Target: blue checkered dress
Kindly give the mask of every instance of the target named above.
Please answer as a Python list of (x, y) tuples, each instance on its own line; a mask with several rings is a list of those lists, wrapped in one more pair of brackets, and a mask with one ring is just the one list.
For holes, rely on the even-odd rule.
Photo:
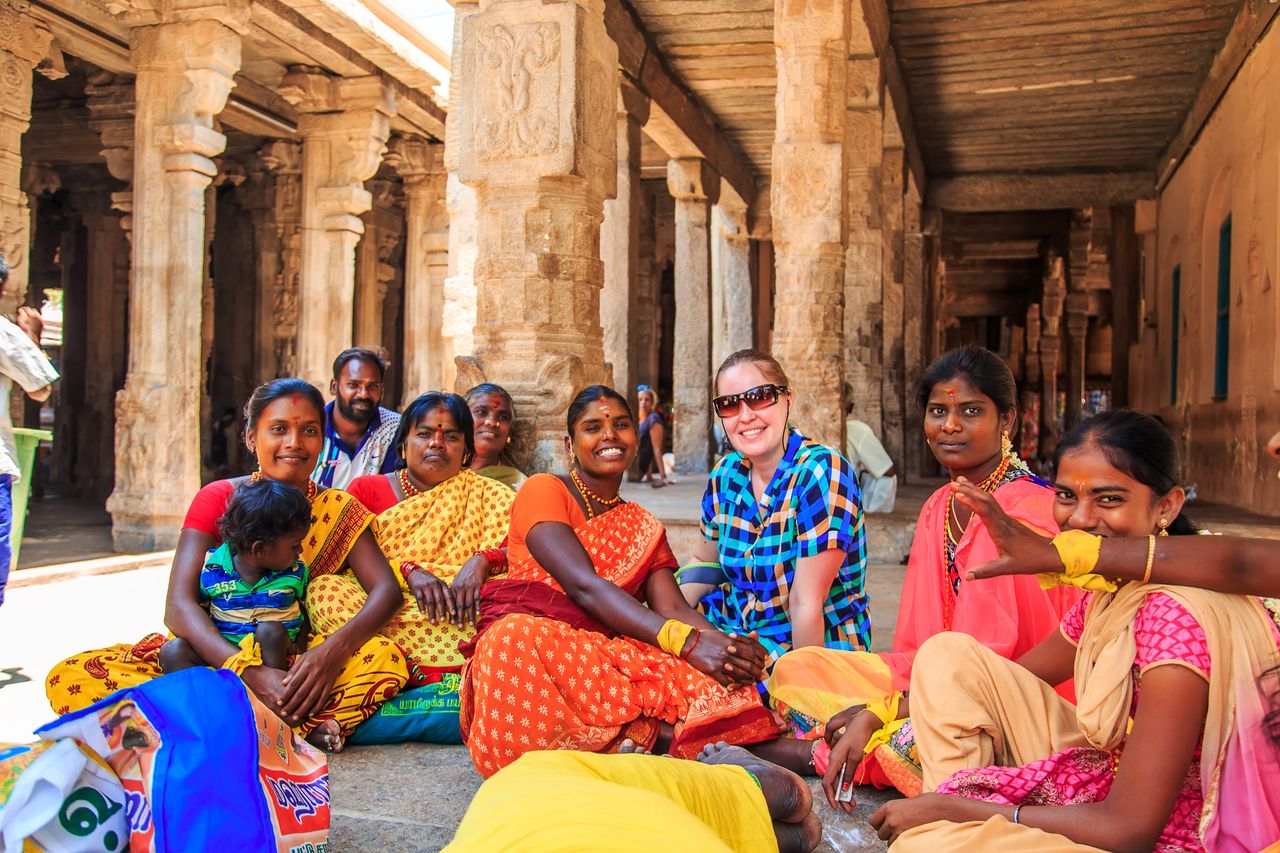
[(864, 589), (867, 553), (859, 490), (853, 467), (838, 451), (808, 439), (793, 428), (782, 460), (757, 506), (750, 484), (750, 464), (736, 451), (725, 456), (711, 473), (702, 502), (702, 536), (715, 543), (727, 583), (703, 597), (701, 605), (709, 620), (721, 630), (745, 633), (755, 630), (774, 661), (792, 647), (792, 630), (789, 614), (789, 594), (798, 560), (836, 547), (846, 553), (824, 607), (824, 645), (834, 648), (861, 650), (870, 649), (869, 599)]

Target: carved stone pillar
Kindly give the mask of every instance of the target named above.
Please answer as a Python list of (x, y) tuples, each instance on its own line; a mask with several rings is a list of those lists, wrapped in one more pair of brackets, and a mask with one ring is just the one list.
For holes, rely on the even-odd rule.
[(701, 158), (672, 159), (668, 163), (668, 191), (675, 200), (675, 304), (673, 375), (673, 401), (675, 406), (674, 449), (677, 471), (695, 473), (708, 471), (712, 455), (712, 416), (711, 311), (710, 206), (718, 200), (720, 179)]
[(845, 135), (849, 3), (774, 0), (774, 31), (778, 76), (771, 206), (776, 274), (775, 318), (772, 350), (790, 376), (794, 395), (793, 420), (802, 431), (819, 441), (839, 447), (843, 446), (844, 300), (846, 168)]
[(200, 306), (205, 256), (205, 191), (217, 171), (212, 158), (221, 153), (227, 139), (213, 128), (213, 119), (224, 106), (240, 64), (241, 36), (221, 20), (197, 20), (133, 28), (131, 54), (137, 71), (134, 178), (133, 276), (130, 296), (128, 376), (116, 402), (116, 487), (106, 505), (113, 518), (113, 537), (116, 550), (152, 550), (173, 546), (180, 529), (184, 508), (199, 486), (199, 418), (202, 374)]
[(447, 177), (443, 161), (443, 146), (415, 137), (396, 136), (392, 141), (387, 158), (403, 178), (406, 201), (405, 223), (406, 229), (404, 331), (405, 400), (427, 391), (445, 388), (442, 332), (445, 280), (447, 276), (450, 222), (445, 200)]
[(302, 185), (301, 265), (299, 301), (298, 375), (320, 387), (327, 387), (334, 355), (352, 344), (355, 276), (355, 249), (364, 229), (360, 216), (371, 208), (373, 198), (363, 184), (377, 171), (390, 131), (390, 120), (395, 111), (393, 90), (378, 77), (332, 78), (316, 69), (296, 68), (287, 73), (280, 86), (281, 94), (302, 112), (298, 127), (303, 140)]
[(617, 149), (616, 180), (616, 199), (605, 201), (601, 238), (601, 249), (605, 278), (601, 299), (601, 319), (604, 337), (605, 360), (612, 365), (614, 381), (620, 391), (633, 401), (637, 372), (638, 344), (636, 332), (638, 320), (639, 212), (642, 206), (640, 175), (640, 152), (641, 128), (648, 119), (649, 100), (628, 82), (622, 79), (619, 87), (616, 129)]
[(901, 467), (903, 461), (905, 398), (907, 384), (904, 369), (905, 314), (904, 309), (904, 239), (903, 216), (905, 185), (905, 158), (896, 118), (890, 117), (887, 103), (884, 123), (885, 145), (882, 157), (882, 177), (881, 181), (883, 229), (882, 274), (881, 418), (880, 427), (881, 440), (889, 456)]
[(475, 343), (474, 335), (477, 315), (477, 291), (474, 273), (477, 255), (478, 216), (475, 189), (460, 182), (456, 172), (450, 172), (446, 181), (445, 200), (448, 222), (447, 274), (444, 280), (441, 331), (442, 387), (465, 392), (470, 386), (462, 387), (457, 378), (456, 358), (474, 353)]
[(715, 321), (715, 345), (711, 365), (713, 370), (731, 353), (752, 346), (754, 336), (753, 319), (754, 295), (751, 276), (751, 245), (746, 206), (736, 199), (722, 197), (713, 211), (713, 291), (717, 296), (713, 310)]
[(264, 240), (264, 246), (279, 245), (279, 255), (260, 256), (260, 322), (269, 323), (274, 370), (271, 376), (292, 376), (298, 373), (297, 348), (301, 267), (302, 169), (302, 145), (278, 139), (266, 144), (258, 153), (273, 180), (271, 192), (271, 219), (275, 240)]
[(1058, 379), (1061, 325), (1066, 289), (1063, 259), (1050, 248), (1045, 255), (1042, 288), (1040, 343), (1041, 395), (1041, 458), (1051, 458), (1061, 436), (1057, 415)]
[(454, 65), (459, 95), (451, 101), (449, 141), (459, 140), (455, 152), (460, 180), (475, 188), (478, 212), (477, 309), (474, 358), (459, 357), (457, 385), (461, 390), (486, 379), (502, 383), (514, 397), (518, 419), (514, 443), (520, 463), (542, 471), (563, 460), (564, 414), (574, 392), (589, 384), (610, 381), (604, 362), (599, 300), (604, 277), (599, 244), (604, 199), (614, 194), (616, 149), (615, 122), (617, 47), (604, 28), (604, 0), (482, 0), (477, 11), (464, 15)]
[[(906, 412), (913, 413), (911, 392), (907, 389), (923, 374), (925, 363), (924, 319), (926, 312), (927, 288), (925, 278), (925, 236), (923, 232), (921, 201), (917, 186), (909, 174), (903, 214), (903, 309), (904, 321), (902, 374), (904, 378), (903, 396)], [(898, 474), (913, 477), (922, 476), (925, 460), (925, 444), (913, 417), (905, 413), (902, 431), (905, 468)]]
[(390, 180), (376, 179), (365, 183), (372, 197), (371, 208), (361, 217), (365, 227), (356, 252), (355, 296), (353, 310), (353, 345), (375, 349), (384, 348), (390, 357), (394, 348), (394, 340), (385, 334), (384, 317), (397, 299), (392, 287), (399, 273), (389, 262), (401, 236), (403, 203), (397, 204), (400, 185)]
[(1065, 305), (1067, 331), (1069, 337), (1066, 397), (1066, 426), (1070, 427), (1080, 420), (1084, 403), (1088, 295), (1087, 291), (1090, 268), (1090, 246), (1093, 229), (1093, 211), (1089, 209), (1073, 210), (1069, 234), (1067, 294)]
[(10, 268), (10, 276), (0, 299), (0, 312), (10, 314), (25, 301), (29, 273), (27, 259), (31, 235), (31, 217), (27, 195), (22, 188), (23, 171), (21, 139), (31, 123), (32, 71), (50, 50), (52, 35), (26, 12), (29, 5), (25, 0), (4, 0), (0, 5), (0, 149), (0, 247)]
[(126, 188), (111, 194), (112, 208), (123, 214), (118, 220), (119, 227), (131, 238), (132, 218), (132, 189), (134, 154), (134, 129), (135, 125), (134, 82), (132, 78), (100, 70), (90, 73), (86, 87), (86, 106), (90, 114), (89, 125), (99, 136), (103, 148), (100, 152), (112, 177), (126, 184)]
[(660, 298), (658, 292), (659, 283), (655, 274), (655, 253), (653, 197), (650, 193), (642, 192), (638, 235), (637, 296), (633, 310), (635, 335), (633, 380), (636, 385), (645, 384), (656, 388), (659, 376), (660, 316)]

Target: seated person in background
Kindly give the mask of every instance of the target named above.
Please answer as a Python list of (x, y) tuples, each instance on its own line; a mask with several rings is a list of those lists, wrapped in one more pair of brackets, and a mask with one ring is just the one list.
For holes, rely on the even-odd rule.
[[(287, 657), (305, 651), (306, 619), (301, 606), (309, 571), (299, 557), (310, 526), (311, 507), (304, 494), (292, 486), (266, 479), (245, 482), (237, 486), (218, 525), (223, 542), (209, 551), (199, 577), (199, 598), (222, 637), (241, 647), (246, 636), (254, 636), (265, 666), (287, 671)], [(160, 650), (160, 664), (165, 674), (196, 666), (220, 667), (223, 660), (204, 660), (187, 641), (173, 637)]]
[(324, 409), (323, 447), (309, 478), (319, 486), (344, 489), (357, 477), (395, 470), (399, 460), (394, 440), (400, 421), (399, 414), (380, 406), (384, 391), (385, 362), (379, 354), (367, 348), (349, 348), (339, 353), (334, 363), (330, 391), (334, 398)]
[(510, 455), (511, 433), (515, 418), (514, 404), (510, 395), (503, 387), (492, 383), (483, 383), (472, 388), (463, 395), (474, 422), (474, 452), (468, 467), (481, 476), (492, 479), (518, 490), (527, 478), (525, 474), (515, 467)]
[(867, 513), (892, 513), (896, 498), (897, 484), (896, 470), (893, 461), (870, 426), (864, 422), (853, 417), (852, 387), (845, 384), (846, 401), (846, 428), (845, 455), (857, 473), (861, 494), (863, 511)]

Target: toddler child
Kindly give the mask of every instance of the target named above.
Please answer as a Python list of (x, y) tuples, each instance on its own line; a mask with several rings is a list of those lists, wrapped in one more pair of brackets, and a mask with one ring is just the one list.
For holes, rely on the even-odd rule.
[[(254, 635), (259, 645), (264, 666), (287, 671), (289, 654), (302, 653), (307, 639), (306, 620), (302, 607), (309, 570), (299, 558), (311, 521), (311, 506), (305, 495), (294, 487), (266, 479), (245, 481), (236, 488), (219, 523), (222, 543), (208, 552), (199, 580), (199, 598), (217, 629), (229, 642), (238, 646), (246, 635)], [(165, 673), (196, 666), (220, 667), (225, 661), (204, 661), (187, 641), (175, 637), (161, 647), (160, 662)]]

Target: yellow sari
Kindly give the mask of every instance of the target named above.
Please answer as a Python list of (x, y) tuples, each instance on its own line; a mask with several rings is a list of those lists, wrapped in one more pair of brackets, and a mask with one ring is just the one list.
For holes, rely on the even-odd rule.
[[(79, 654), (54, 665), (46, 680), (46, 695), (55, 713), (62, 714), (82, 709), (120, 689), (137, 686), (162, 674), (158, 652), (169, 636), (153, 632), (134, 644), (120, 644)], [(336, 679), (323, 710), (300, 727), (305, 733), (327, 719), (336, 720), (345, 735), (374, 713), (383, 702), (396, 695), (408, 679), (407, 665), (393, 643), (375, 635), (350, 657)], [(312, 498), (312, 524), (301, 557), (315, 578), (344, 568), (351, 549), (373, 519), (363, 506), (343, 490), (327, 489)], [(308, 647), (318, 645), (326, 636), (313, 626), (316, 633)], [(240, 663), (241, 652), (228, 658), (224, 665)]]
[[(398, 644), (423, 671), (459, 671), (464, 661), (457, 646), (473, 637), (473, 628), (460, 628), (446, 621), (433, 625), (419, 608), (399, 570), (404, 563), (412, 563), (449, 584), (467, 560), (482, 550), (499, 547), (506, 538), (514, 492), (506, 486), (466, 469), (428, 491), (406, 499), (380, 514), (372, 525), (379, 543), (395, 570), (404, 594), (405, 605), (386, 625), (380, 633)], [(317, 577), (307, 588), (307, 609), (315, 629), (332, 633), (356, 615), (368, 597), (350, 572)]]

